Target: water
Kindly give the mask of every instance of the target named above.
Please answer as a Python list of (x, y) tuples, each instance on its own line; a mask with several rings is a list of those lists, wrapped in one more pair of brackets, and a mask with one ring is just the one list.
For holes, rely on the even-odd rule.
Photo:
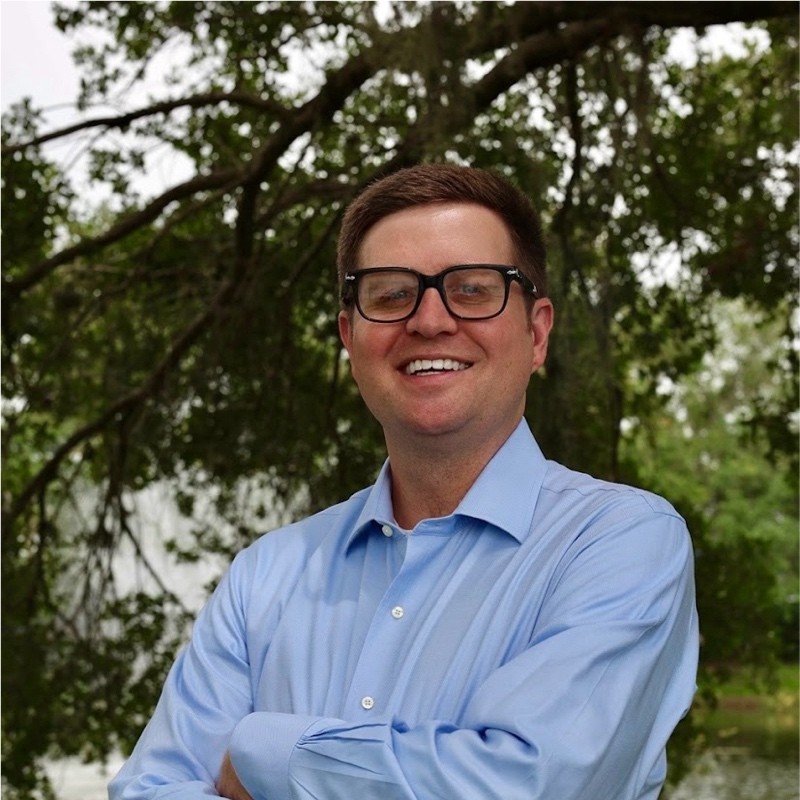
[(777, 761), (750, 755), (739, 751), (735, 752), (715, 751), (702, 759), (695, 769), (669, 796), (669, 800), (798, 800), (800, 793), (798, 786), (798, 767), (796, 763)]
[(800, 752), (798, 698), (794, 691), (784, 690), (771, 697), (724, 697), (717, 708), (706, 713), (703, 728), (711, 746), (695, 766), (693, 770), (669, 796), (669, 800), (800, 800)]

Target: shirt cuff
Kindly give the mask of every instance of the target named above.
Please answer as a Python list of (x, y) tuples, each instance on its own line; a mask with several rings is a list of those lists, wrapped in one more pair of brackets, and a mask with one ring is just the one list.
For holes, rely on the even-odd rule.
[(289, 787), (289, 763), (296, 744), (308, 728), (320, 719), (316, 717), (270, 712), (254, 712), (243, 718), (234, 729), (229, 745), (229, 752), (233, 766), (241, 782), (255, 800), (262, 798), (281, 800), (290, 798)]

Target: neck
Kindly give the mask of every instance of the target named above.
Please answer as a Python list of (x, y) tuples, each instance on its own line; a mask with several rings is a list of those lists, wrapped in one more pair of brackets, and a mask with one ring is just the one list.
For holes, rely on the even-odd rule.
[(401, 527), (410, 530), (421, 520), (449, 515), (454, 511), (485, 467), (510, 434), (498, 441), (487, 442), (484, 447), (469, 449), (462, 442), (459, 447), (448, 447), (440, 436), (422, 446), (418, 442), (412, 443), (406, 438), (395, 444), (390, 443), (387, 436), (387, 448), (391, 470), (392, 501), (395, 518)]

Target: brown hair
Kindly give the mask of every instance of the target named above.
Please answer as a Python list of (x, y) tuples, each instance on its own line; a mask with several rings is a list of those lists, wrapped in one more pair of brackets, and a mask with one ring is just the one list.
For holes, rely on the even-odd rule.
[(497, 213), (508, 227), (518, 263), (514, 264), (535, 283), (539, 297), (546, 296), (546, 249), (537, 212), (528, 198), (517, 188), (499, 175), (482, 169), (445, 164), (422, 164), (397, 171), (371, 184), (349, 205), (344, 217), (337, 245), (337, 266), (340, 288), (343, 284), (345, 273), (357, 268), (362, 241), (371, 227), (388, 215), (411, 207), (446, 202), (461, 202), (481, 205)]

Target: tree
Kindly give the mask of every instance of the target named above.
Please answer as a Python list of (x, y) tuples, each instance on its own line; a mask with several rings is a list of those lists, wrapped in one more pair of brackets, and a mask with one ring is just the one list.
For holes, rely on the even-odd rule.
[[(3, 608), (4, 664), (4, 773), (20, 796), (39, 791), (41, 756), (78, 753), (92, 759), (131, 745), (150, 710), (189, 613), (155, 568), (156, 591), (123, 590), (113, 568), (124, 546), (148, 562), (133, 504), (137, 494), (164, 481), (174, 486), (182, 511), (198, 520), (191, 542), (166, 542), (184, 558), (234, 550), (258, 532), (237, 508), (243, 483), (256, 488), (277, 519), (319, 508), (369, 482), (382, 458), (380, 431), (362, 406), (349, 379), (336, 335), (335, 234), (344, 206), (369, 180), (417, 160), (452, 160), (502, 170), (534, 197), (552, 234), (550, 280), (560, 322), (547, 372), (532, 386), (529, 413), (547, 455), (604, 477), (636, 477), (620, 459), (622, 420), (653, 418), (664, 406), (655, 387), (695, 371), (716, 336), (709, 312), (719, 297), (739, 297), (773, 315), (792, 306), (796, 287), (796, 6), (788, 3), (345, 3), (106, 3), (56, 8), (57, 23), (65, 32), (100, 31), (105, 39), (76, 52), (84, 73), (80, 105), (87, 118), (66, 130), (41, 132), (38, 111), (24, 104), (3, 119), (4, 282), (3, 295)], [(740, 55), (700, 53), (696, 65), (679, 64), (672, 54), (673, 30), (749, 22)], [(105, 203), (90, 205), (48, 154), (49, 142), (82, 140), (94, 189), (104, 191)], [(93, 117), (92, 108), (117, 104), (164, 60), (171, 64), (157, 95), (141, 105)], [(190, 177), (156, 194), (142, 181), (158, 153), (190, 165)], [(787, 409), (775, 404), (752, 418), (779, 443), (787, 441)]]

